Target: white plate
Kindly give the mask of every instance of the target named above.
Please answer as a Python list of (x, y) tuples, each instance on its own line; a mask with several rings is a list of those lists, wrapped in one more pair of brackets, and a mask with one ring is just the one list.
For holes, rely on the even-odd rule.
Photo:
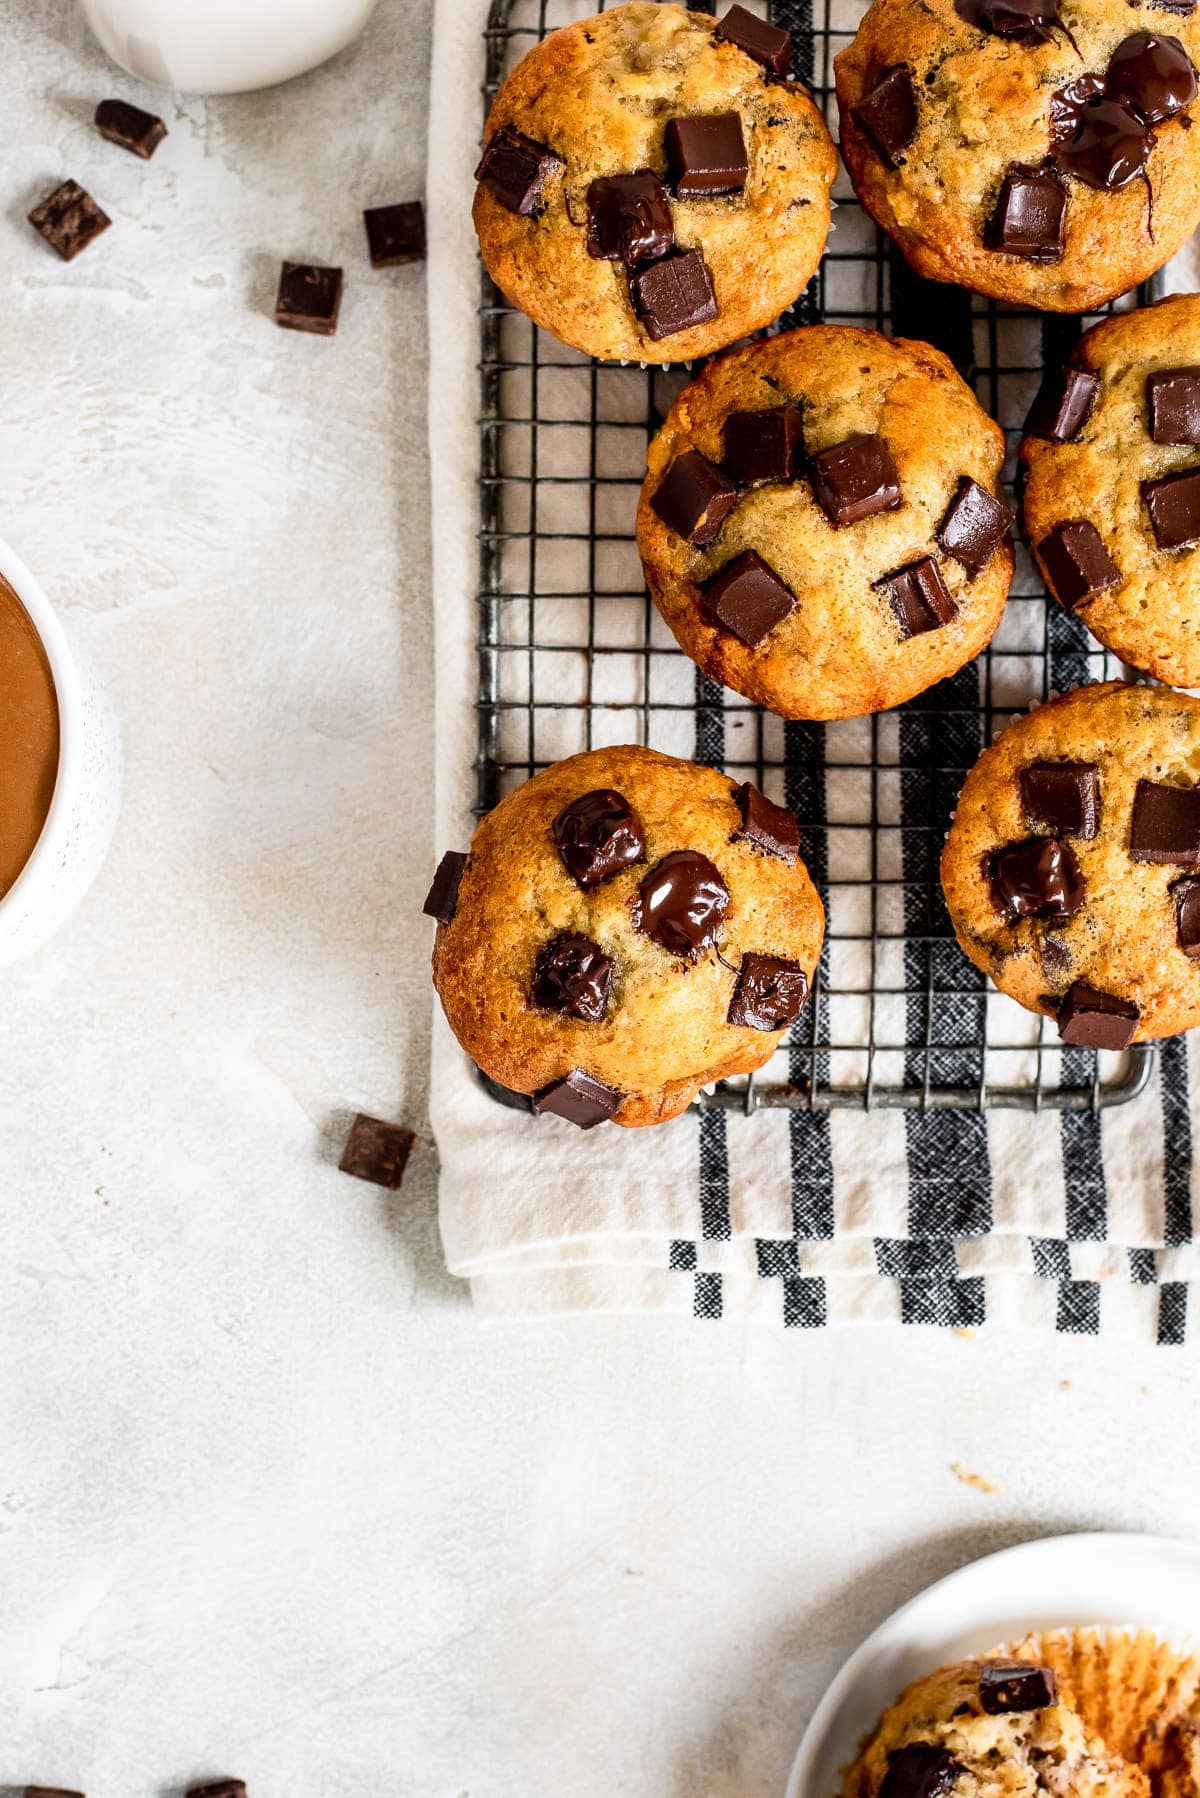
[(841, 1769), (853, 1758), (861, 1739), (906, 1684), (941, 1665), (1040, 1629), (1088, 1624), (1154, 1626), (1178, 1642), (1190, 1641), (1200, 1630), (1200, 1543), (1122, 1533), (1091, 1533), (1043, 1539), (1022, 1544), (968, 1565), (931, 1586), (892, 1615), (850, 1657), (827, 1690), (803, 1737), (789, 1781), (786, 1798), (835, 1798)]

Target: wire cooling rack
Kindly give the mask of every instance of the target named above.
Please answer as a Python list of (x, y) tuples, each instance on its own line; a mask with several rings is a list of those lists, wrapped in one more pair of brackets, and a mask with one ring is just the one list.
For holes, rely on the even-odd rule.
[[(724, 767), (797, 811), (805, 860), (826, 904), (829, 931), (809, 1006), (772, 1061), (754, 1077), (717, 1086), (698, 1103), (752, 1111), (762, 1106), (1100, 1109), (1130, 1100), (1148, 1083), (1154, 1051), (1142, 1045), (1118, 1056), (1063, 1046), (1052, 1027), (993, 990), (956, 947), (937, 878), (940, 849), (966, 771), (1009, 719), (1064, 687), (1124, 673), (1076, 620), (1052, 603), (1023, 544), (1006, 613), (989, 651), (964, 670), (891, 714), (829, 724), (787, 723), (708, 681), (679, 650), (646, 593), (632, 530), (648, 442), (694, 368), (652, 369), (592, 362), (557, 343), (508, 306), (485, 274), (481, 310), (481, 497), (477, 812), (553, 761), (584, 749), (631, 741)], [(1009, 489), (1020, 425), (1046, 362), (1062, 359), (1093, 319), (1027, 314), (915, 278), (862, 211), (843, 172), (835, 188), (834, 230), (819, 272), (776, 329), (829, 320), (927, 339), (949, 353), (1009, 435)], [(793, 31), (793, 74), (806, 82), (831, 117), (833, 57), (854, 35), (864, 0), (776, 0), (753, 8)], [(514, 63), (548, 31), (603, 9), (599, 0), (492, 0), (486, 32), (486, 102)]]

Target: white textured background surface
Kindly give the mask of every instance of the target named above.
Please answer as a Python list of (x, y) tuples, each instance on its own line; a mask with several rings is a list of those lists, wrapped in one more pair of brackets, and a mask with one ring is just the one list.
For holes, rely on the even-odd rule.
[[(242, 1773), (254, 1798), (752, 1798), (780, 1792), (795, 1739), (823, 1683), (855, 1639), (920, 1584), (986, 1548), (1050, 1529), (1111, 1525), (1200, 1533), (1197, 1380), (1179, 1353), (1005, 1336), (973, 1341), (870, 1332), (810, 1339), (621, 1320), (482, 1333), (439, 1265), (428, 1148), (396, 1199), (344, 1180), (332, 1167), (348, 1113), (361, 1106), (422, 1125), (428, 1030), (427, 927), (417, 914), (430, 866), (430, 654), (422, 272), (367, 266), (358, 208), (421, 191), (429, 0), (386, 0), (362, 44), (317, 75), (266, 96), (163, 103), (172, 135), (148, 167), (97, 139), (87, 123), (97, 97), (138, 90), (107, 67), (64, 0), (9, 0), (0, 17), (0, 532), (31, 560), (101, 671), (123, 717), (128, 764), (125, 810), (107, 870), (73, 926), (0, 988), (0, 1780), (82, 1785), (91, 1798), (153, 1798), (200, 1774)], [(267, 315), (282, 255), (343, 261), (348, 293), (332, 343), (278, 332)], [(69, 268), (23, 224), (29, 203), (70, 173), (113, 212), (114, 230)], [(991, 1496), (956, 1481), (953, 1460), (998, 1484)]]

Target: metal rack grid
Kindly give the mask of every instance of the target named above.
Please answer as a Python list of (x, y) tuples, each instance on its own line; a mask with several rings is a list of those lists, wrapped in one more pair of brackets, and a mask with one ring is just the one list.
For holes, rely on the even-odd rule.
[[(803, 855), (827, 905), (828, 933), (812, 996), (801, 1019), (766, 1069), (701, 1095), (698, 1104), (750, 1111), (766, 1106), (1096, 1110), (1128, 1101), (1147, 1086), (1155, 1051), (1141, 1045), (1117, 1057), (1063, 1046), (1049, 1026), (991, 988), (956, 947), (936, 876), (941, 844), (966, 770), (1010, 718), (1066, 686), (1125, 673), (1076, 620), (1052, 603), (1023, 544), (1004, 620), (989, 650), (966, 669), (894, 712), (833, 724), (787, 723), (708, 681), (678, 649), (646, 593), (632, 532), (647, 443), (694, 368), (655, 369), (591, 362), (535, 329), (484, 276), (481, 324), (481, 493), (477, 813), (561, 755), (630, 740), (722, 767), (792, 805), (800, 822)], [(842, 171), (829, 248), (808, 289), (773, 329), (828, 320), (928, 339), (949, 353), (1008, 432), (1010, 491), (1019, 428), (1045, 362), (1063, 357), (1093, 318), (1042, 317), (919, 280), (888, 246), (859, 205)], [(852, 38), (865, 0), (774, 0), (754, 7), (793, 32), (793, 73), (808, 84), (831, 118), (833, 56)], [(604, 9), (600, 0), (492, 0), (486, 33), (486, 103), (512, 64), (549, 30)], [(529, 1103), (484, 1080), (502, 1102)]]

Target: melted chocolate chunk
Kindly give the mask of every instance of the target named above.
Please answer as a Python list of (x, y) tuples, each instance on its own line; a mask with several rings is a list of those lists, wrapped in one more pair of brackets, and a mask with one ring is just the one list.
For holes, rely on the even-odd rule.
[(789, 72), (791, 55), (791, 37), (788, 31), (768, 24), (739, 4), (729, 9), (714, 31), (715, 40), (732, 43), (762, 65), (773, 75), (785, 78)]
[(1087, 370), (1067, 364), (1047, 372), (1024, 424), (1024, 433), (1058, 443), (1076, 440), (1093, 411), (1100, 389), (1099, 377)]
[(955, 0), (955, 11), (967, 22), (992, 35), (1030, 45), (1051, 41), (1056, 29), (1070, 37), (1061, 19), (1059, 0)]
[(580, 933), (563, 933), (541, 947), (536, 960), (530, 990), (531, 1004), (537, 1009), (592, 1022), (602, 1021), (607, 1009), (614, 961), (595, 943)]
[(1178, 115), (1197, 97), (1196, 71), (1181, 42), (1175, 37), (1139, 32), (1125, 38), (1112, 55), (1105, 78), (1106, 91), (1112, 98), (1124, 101), (1133, 107), (1150, 126), (1156, 125)]
[(1191, 958), (1200, 958), (1200, 878), (1185, 876), (1173, 882), (1169, 889), (1175, 901), (1177, 922), (1177, 942), (1180, 949)]
[(611, 789), (598, 789), (586, 793), (563, 808), (552, 823), (552, 834), (564, 867), (581, 888), (589, 890), (602, 884), (642, 859), (645, 853), (644, 835), (639, 818), (623, 795)]
[(631, 298), (636, 312), (651, 339), (657, 341), (717, 316), (718, 310), (710, 274), (700, 252), (694, 249), (666, 256), (630, 273)]
[(336, 332), (343, 285), (343, 273), (341, 268), (285, 262), (282, 267), (274, 314), (275, 322), (283, 328), (321, 335), (332, 335)]
[(505, 124), (493, 134), (475, 171), (475, 179), (485, 187), (499, 203), (517, 215), (528, 216), (533, 213), (541, 198), (544, 185), (550, 174), (562, 165), (562, 159), (549, 149)]
[(1034, 763), (1019, 771), (1019, 785), (1023, 808), (1030, 821), (1060, 836), (1092, 841), (1098, 833), (1100, 817), (1100, 788), (1098, 766), (1090, 763), (1064, 761)]
[(1156, 543), (1160, 549), (1175, 549), (1200, 541), (1200, 470), (1185, 470), (1180, 473), (1141, 483), (1141, 494), (1148, 511)]
[(461, 882), (468, 858), (466, 854), (459, 852), (446, 852), (440, 860), (432, 883), (423, 905), (423, 913), (443, 924), (449, 924), (455, 915)]
[(620, 1108), (625, 1095), (580, 1070), (572, 1070), (567, 1076), (539, 1090), (533, 1097), (533, 1110), (538, 1113), (553, 1113), (583, 1130), (588, 1130), (611, 1119)]
[(1097, 191), (1120, 191), (1143, 172), (1153, 144), (1152, 132), (1141, 115), (1128, 101), (1112, 96), (1099, 76), (1083, 75), (1053, 95), (1050, 104), (1051, 149), (1055, 165)]
[(1071, 520), (1058, 523), (1039, 546), (1037, 552), (1049, 585), (1056, 599), (1066, 610), (1074, 610), (1121, 580), (1121, 574), (1108, 552), (1095, 526), (1089, 520)]
[(915, 135), (917, 123), (916, 98), (910, 72), (905, 65), (898, 65), (886, 71), (852, 111), (853, 118), (869, 139), (886, 166), (894, 168)]
[(799, 1017), (808, 994), (808, 977), (797, 961), (751, 952), (743, 955), (727, 1015), (729, 1024), (764, 1031), (773, 1031), (787, 1028)]
[(28, 214), (28, 221), (65, 262), (73, 259), (111, 225), (111, 220), (85, 190), (72, 180), (64, 182)]
[(880, 1785), (878, 1798), (946, 1798), (965, 1769), (947, 1750), (931, 1743), (915, 1742), (890, 1752), (887, 1771)]
[(1133, 861), (1184, 866), (1200, 866), (1200, 787), (1167, 785), (1140, 778), (1136, 787), (1131, 820), (1130, 854)]
[(1188, 366), (1152, 372), (1146, 379), (1146, 396), (1152, 441), (1162, 444), (1200, 444), (1200, 367)]
[(981, 1707), (989, 1716), (1040, 1710), (1058, 1702), (1055, 1674), (1048, 1668), (1020, 1662), (987, 1662), (980, 1667), (979, 1690)]
[(795, 862), (799, 855), (799, 831), (794, 813), (788, 808), (776, 804), (766, 797), (757, 786), (747, 782), (737, 788), (734, 797), (741, 814), (741, 828), (734, 833), (734, 840), (746, 840), (767, 853), (789, 862)]
[(622, 261), (629, 269), (667, 256), (674, 246), (672, 214), (665, 187), (654, 172), (644, 169), (632, 173), (598, 178), (590, 183), (587, 194), (586, 248), (590, 258)]
[(701, 609), (710, 622), (736, 637), (749, 648), (756, 648), (794, 609), (797, 603), (795, 596), (762, 558), (755, 551), (746, 551), (731, 561), (701, 589)]
[(987, 225), (984, 236), (985, 247), (1037, 263), (1053, 263), (1061, 260), (1065, 243), (1066, 185), (1054, 170), (1012, 165), (1004, 177), (996, 207)]
[(672, 954), (690, 958), (715, 942), (729, 903), (729, 891), (717, 868), (707, 857), (695, 850), (674, 851), (660, 860), (641, 881), (633, 910), (633, 926)]
[(354, 1119), (339, 1164), (339, 1170), (352, 1176), (394, 1191), (401, 1185), (409, 1155), (416, 1140), (414, 1132), (401, 1126), (360, 1113)]
[(363, 216), (367, 236), (369, 257), (372, 267), (385, 268), (423, 260), (426, 254), (426, 230), (422, 202), (414, 201), (364, 209)]
[(998, 549), (1010, 537), (1015, 520), (1013, 511), (970, 477), (964, 476), (937, 530), (937, 542), (944, 551), (951, 556), (974, 578), (989, 564)]
[(925, 557), (886, 576), (880, 584), (886, 587), (903, 639), (945, 627), (957, 614), (957, 605), (946, 587), (936, 564), (931, 557)]
[(668, 121), (665, 136), (665, 148), (671, 183), (680, 199), (731, 194), (744, 188), (748, 171), (748, 162), (741, 117), (737, 112), (680, 116)]
[(1057, 1018), (1059, 1033), (1063, 1041), (1074, 1046), (1119, 1051), (1129, 1046), (1140, 1017), (1140, 1010), (1136, 1004), (1100, 990), (1083, 981), (1075, 981), (1059, 1004)]
[(108, 99), (99, 103), (94, 114), (94, 124), (103, 137), (147, 161), (167, 135), (167, 128), (161, 118), (121, 99)]
[(992, 897), (997, 909), (1010, 921), (1033, 917), (1054, 923), (1064, 922), (1083, 906), (1086, 890), (1076, 857), (1068, 844), (1055, 837), (1034, 837), (992, 853), (989, 862)]
[(685, 451), (670, 464), (651, 501), (651, 507), (668, 529), (698, 547), (707, 547), (715, 541), (729, 512), (737, 500), (737, 490), (724, 473), (696, 451)]
[(726, 418), (723, 434), (723, 466), (739, 485), (746, 486), (766, 482), (784, 482), (796, 478), (803, 455), (803, 421), (800, 411), (790, 405), (761, 410), (734, 412)]
[(858, 434), (819, 452), (811, 460), (811, 476), (814, 495), (832, 524), (842, 526), (857, 522), (878, 512), (898, 507), (901, 498), (897, 472), (890, 450), (884, 439), (876, 434)]

